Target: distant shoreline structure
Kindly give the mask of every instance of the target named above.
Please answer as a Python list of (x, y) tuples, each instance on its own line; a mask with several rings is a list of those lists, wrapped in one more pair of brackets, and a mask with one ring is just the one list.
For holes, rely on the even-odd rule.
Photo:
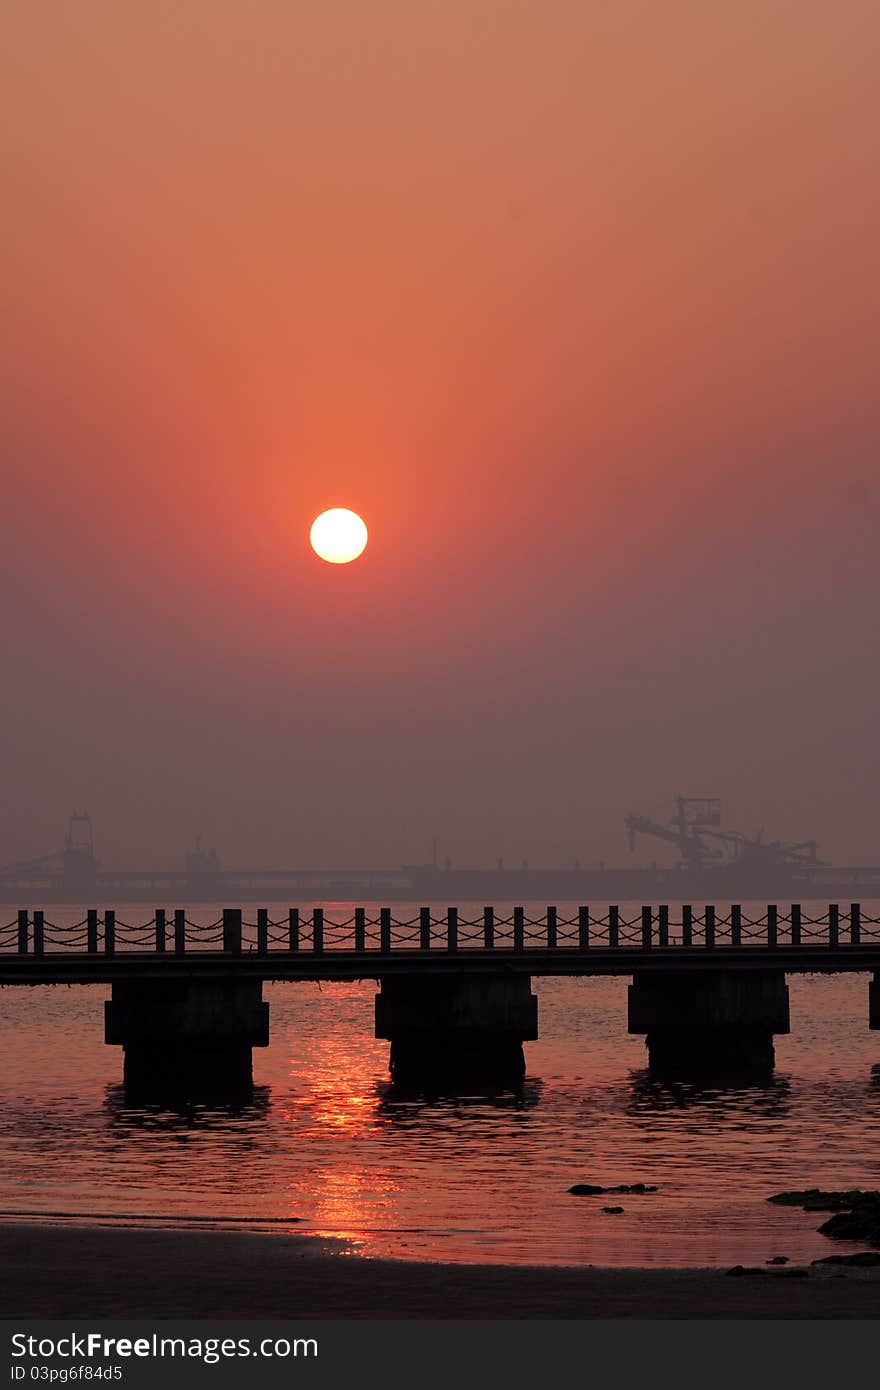
[(22, 905), (143, 903), (376, 901), (437, 903), (465, 902), (718, 901), (845, 899), (850, 895), (880, 898), (880, 865), (834, 867), (819, 860), (814, 840), (792, 845), (722, 829), (719, 799), (676, 796), (674, 814), (668, 823), (630, 814), (624, 821), (632, 850), (638, 835), (653, 836), (677, 847), (680, 863), (667, 867), (588, 866), (532, 867), (524, 859), (514, 868), (499, 859), (494, 867), (454, 867), (450, 859), (430, 862), (393, 867), (224, 869), (215, 850), (203, 850), (199, 837), (181, 869), (107, 870), (95, 856), (90, 815), (78, 811), (70, 817), (63, 849), (0, 869), (0, 901)]
[(18, 905), (65, 904), (164, 903), (373, 901), (439, 903), (460, 902), (638, 902), (793, 900), (848, 901), (850, 896), (880, 897), (880, 866), (814, 866), (809, 872), (741, 865), (702, 870), (682, 868), (441, 868), (428, 864), (389, 869), (309, 869), (218, 871), (210, 876), (191, 877), (184, 871), (96, 871), (85, 880), (57, 874), (0, 874), (0, 900)]

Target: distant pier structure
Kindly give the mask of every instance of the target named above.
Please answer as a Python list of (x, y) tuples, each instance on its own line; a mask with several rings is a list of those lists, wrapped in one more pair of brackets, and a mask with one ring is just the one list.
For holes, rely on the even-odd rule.
[(814, 840), (790, 843), (723, 828), (718, 798), (677, 797), (669, 820), (629, 813), (623, 820), (631, 850), (642, 836), (658, 839), (678, 852), (677, 864), (634, 867), (585, 864), (579, 856), (565, 867), (536, 867), (524, 858), (514, 865), (499, 857), (493, 867), (455, 867), (448, 855), (439, 862), (435, 842), (431, 862), (392, 866), (244, 868), (222, 863), (216, 851), (197, 840), (177, 868), (109, 869), (96, 857), (90, 816), (80, 811), (70, 818), (62, 849), (28, 860), (0, 866), (0, 902), (46, 907), (54, 903), (136, 904), (170, 901), (193, 903), (318, 901), (427, 902), (544, 901), (693, 901), (797, 899), (802, 901), (880, 897), (880, 865), (831, 866), (819, 858)]
[(616, 975), (629, 977), (627, 1028), (646, 1039), (649, 1065), (658, 1076), (760, 1076), (774, 1066), (774, 1037), (789, 1031), (788, 974), (858, 972), (869, 974), (869, 1027), (880, 1030), (880, 921), (855, 902), (806, 913), (800, 904), (771, 905), (754, 917), (741, 907), (646, 905), (630, 918), (616, 904), (598, 912), (585, 905), (566, 913), (551, 905), (536, 918), (521, 907), (500, 910), (488, 905), (475, 917), (453, 906), (440, 913), (426, 905), (413, 917), (398, 917), (391, 908), (356, 908), (347, 914), (292, 908), (276, 919), (263, 907), (248, 919), (240, 908), (226, 908), (214, 923), (196, 924), (183, 909), (157, 909), (148, 921), (126, 922), (115, 911), (91, 909), (74, 925), (53, 924), (42, 910), (22, 909), (0, 932), (0, 985), (104, 983), (111, 987), (105, 1010), (105, 1041), (123, 1048), (125, 1083), (132, 1093), (188, 1096), (247, 1091), (252, 1081), (252, 1049), (269, 1044), (269, 1007), (262, 997), (263, 981), (376, 980), (375, 1034), (390, 1042), (390, 1073), (400, 1084), (434, 1088), (517, 1084), (525, 1070), (523, 1044), (538, 1037), (538, 1008), (531, 986), (534, 977)]

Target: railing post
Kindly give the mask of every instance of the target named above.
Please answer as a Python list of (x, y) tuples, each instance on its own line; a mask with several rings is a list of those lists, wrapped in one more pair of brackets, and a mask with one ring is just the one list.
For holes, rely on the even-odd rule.
[(658, 909), (658, 935), (660, 947), (668, 947), (669, 943), (669, 908), (668, 904), (661, 904)]
[(860, 944), (861, 936), (861, 907), (860, 903), (852, 903), (850, 907), (850, 940), (851, 944), (856, 945)]
[(524, 908), (521, 906), (515, 906), (513, 916), (513, 926), (514, 950), (520, 952), (524, 950)]
[(589, 907), (585, 905), (580, 905), (578, 913), (579, 949), (585, 951), (589, 949), (590, 923)]
[(264, 955), (268, 953), (269, 946), (268, 939), (268, 910), (264, 908), (257, 909), (257, 949), (258, 953)]
[(688, 904), (682, 906), (682, 945), (686, 947), (691, 947), (693, 943), (693, 910), (692, 905)]
[(802, 909), (800, 904), (791, 904), (791, 942), (792, 946), (801, 946)]
[(494, 910), (492, 906), (485, 906), (483, 914), (483, 927), (484, 947), (491, 950), (494, 946)]
[(557, 945), (557, 910), (556, 906), (547, 906), (546, 913), (546, 941), (548, 949), (555, 949)]
[(357, 907), (354, 913), (354, 947), (357, 952), (364, 952), (366, 948), (366, 913), (364, 907)]
[(652, 936), (653, 914), (651, 906), (643, 905), (641, 911), (642, 950), (651, 950), (653, 945)]
[(89, 954), (96, 954), (98, 951), (98, 912), (92, 908), (87, 911), (87, 945), (86, 949)]
[(610, 905), (608, 911), (608, 932), (609, 948), (616, 949), (619, 945), (619, 905)]
[(383, 954), (390, 953), (392, 944), (391, 941), (391, 912), (390, 908), (384, 907), (380, 909), (380, 950)]
[(739, 947), (742, 942), (742, 909), (740, 904), (733, 904), (730, 911), (731, 933), (731, 945)]
[(43, 911), (36, 910), (33, 915), (33, 938), (34, 954), (41, 957), (44, 953), (45, 944), (44, 929), (44, 915)]
[(27, 954), (28, 950), (29, 922), (29, 915), (27, 910), (19, 910), (17, 915), (18, 927), (18, 954)]
[(449, 907), (447, 913), (447, 950), (451, 953), (457, 952), (458, 946), (458, 909), (454, 907)]
[(298, 908), (290, 908), (288, 918), (288, 949), (292, 952), (298, 952), (300, 945), (300, 913)]
[(776, 904), (768, 904), (767, 911), (767, 943), (768, 949), (776, 949), (778, 942), (778, 909)]
[(430, 950), (431, 946), (431, 910), (427, 907), (422, 907), (419, 914), (420, 932), (420, 949), (425, 950)]
[(705, 923), (704, 932), (704, 942), (706, 950), (714, 950), (716, 945), (716, 909), (714, 905), (704, 905), (704, 919)]
[(113, 955), (115, 951), (115, 911), (111, 910), (105, 910), (104, 917), (104, 944), (105, 954), (109, 955)]
[(828, 944), (830, 949), (837, 949), (839, 942), (839, 903), (829, 904), (829, 935)]
[(235, 955), (241, 954), (242, 946), (242, 913), (241, 909), (228, 908), (223, 910), (223, 948), (224, 952)]
[(312, 917), (312, 939), (313, 953), (318, 954), (323, 953), (324, 945), (324, 912), (322, 908), (314, 907)]
[(181, 956), (185, 954), (186, 948), (186, 914), (184, 909), (176, 909), (174, 912), (174, 944), (175, 954)]
[(164, 953), (166, 948), (166, 913), (164, 909), (156, 909), (155, 916), (155, 949), (157, 953)]

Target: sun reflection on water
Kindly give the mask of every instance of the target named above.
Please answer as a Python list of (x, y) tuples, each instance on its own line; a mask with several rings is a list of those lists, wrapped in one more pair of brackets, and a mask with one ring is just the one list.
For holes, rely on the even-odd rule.
[[(663, 1086), (645, 1073), (643, 1040), (626, 1036), (625, 980), (538, 981), (542, 1037), (527, 1047), (529, 1073), (519, 1091), (448, 1096), (403, 1091), (389, 1082), (387, 1044), (373, 1038), (373, 984), (268, 986), (273, 1044), (254, 1053), (256, 1092), (240, 1105), (131, 1106), (120, 1085), (120, 1053), (102, 1043), (101, 1011), (106, 989), (7, 991), (1, 1025), (6, 1063), (0, 1079), (0, 1207), (9, 1213), (74, 1213), (92, 1220), (205, 1221), (346, 1238), (348, 1253), (439, 1259), (553, 1263), (748, 1264), (780, 1252), (805, 1260), (828, 1252), (810, 1216), (766, 1204), (767, 1194), (785, 1187), (880, 1186), (878, 1037), (868, 1030), (864, 980), (833, 977), (791, 981), (793, 1033), (778, 1040), (776, 1077), (758, 1088)], [(568, 1195), (573, 1182), (658, 1184), (657, 1194), (620, 1201), (621, 1215)]]

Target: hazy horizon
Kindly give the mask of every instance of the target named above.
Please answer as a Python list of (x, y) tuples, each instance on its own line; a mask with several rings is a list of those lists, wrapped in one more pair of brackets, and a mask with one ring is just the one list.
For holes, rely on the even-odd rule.
[[(217, 840), (210, 840), (200, 831), (174, 845), (165, 837), (154, 844), (126, 844), (118, 826), (109, 841), (117, 858), (108, 854), (102, 825), (90, 816), (95, 856), (100, 867), (107, 869), (177, 869), (183, 867), (187, 854), (195, 850), (217, 853), (221, 869), (312, 868), (397, 868), (403, 865), (436, 863), (438, 867), (502, 869), (539, 868), (626, 868), (675, 865), (682, 861), (677, 846), (645, 832), (638, 835), (632, 850), (624, 826), (609, 825), (603, 835), (549, 838), (536, 835), (505, 836), (488, 832), (467, 837), (437, 836), (421, 844), (414, 837), (396, 842), (384, 839), (376, 829), (367, 843), (374, 847), (371, 859), (361, 847), (361, 857), (344, 857), (339, 846), (328, 845), (325, 858), (305, 858), (295, 845), (280, 848), (274, 860), (257, 843), (246, 858), (219, 826)], [(780, 840), (796, 845), (813, 838), (806, 833), (799, 839), (780, 835), (775, 827), (747, 820), (735, 821), (722, 805), (722, 828), (770, 843)], [(638, 813), (671, 830), (671, 802), (636, 808)], [(845, 854), (831, 861), (824, 845), (817, 844), (818, 860), (840, 867), (875, 864), (879, 861)], [(68, 819), (64, 817), (53, 842), (36, 847), (21, 860), (62, 851)], [(0, 870), (19, 862), (4, 854), (0, 845)]]

